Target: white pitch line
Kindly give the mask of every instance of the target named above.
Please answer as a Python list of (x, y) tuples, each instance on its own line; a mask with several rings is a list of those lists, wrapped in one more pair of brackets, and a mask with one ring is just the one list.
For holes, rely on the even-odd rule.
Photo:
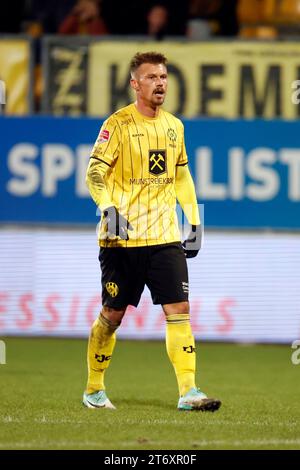
[[(217, 420), (202, 422), (203, 426), (209, 425), (210, 426), (244, 426), (265, 427), (271, 424), (277, 427), (299, 427), (299, 421), (292, 421), (274, 423), (266, 421), (252, 421), (254, 422), (240, 420), (238, 421)], [(22, 419), (10, 416), (0, 418), (0, 422), (5, 423), (27, 423), (54, 424), (89, 424), (89, 422), (85, 420), (59, 419), (46, 418), (45, 416), (31, 420), (29, 419)], [(158, 419), (148, 420), (140, 419), (142, 420), (124, 419), (120, 418), (116, 420), (114, 415), (114, 423), (134, 425), (139, 425), (143, 424), (150, 425), (176, 425), (183, 426), (183, 420), (168, 420)]]
[(205, 447), (213, 445), (228, 445), (232, 446), (237, 447), (248, 445), (259, 447), (267, 446), (272, 445), (276, 446), (281, 445), (300, 445), (300, 439), (266, 439), (262, 440), (247, 439), (243, 440), (206, 440), (193, 442), (193, 445), (198, 446)]
[[(196, 441), (192, 443), (193, 449), (190, 445), (190, 450), (196, 449), (194, 450), (197, 451), (197, 447), (226, 446), (230, 448), (235, 447), (240, 447), (251, 446), (259, 448), (266, 446), (300, 446), (300, 439), (270, 439), (260, 440), (246, 439), (244, 440), (206, 440)], [(92, 447), (98, 448), (101, 442), (96, 442), (88, 441), (84, 442), (80, 441), (30, 441), (26, 442), (0, 443), (0, 448), (6, 449), (7, 448), (34, 448), (41, 447), (46, 449), (50, 447), (76, 447), (82, 449), (85, 447)], [(171, 447), (174, 443), (174, 441), (156, 441), (150, 440), (145, 444), (153, 446), (161, 446), (161, 448), (166, 448)], [(143, 448), (143, 446), (139, 445), (137, 441), (123, 441), (118, 444), (118, 449), (127, 449), (129, 445), (131, 448)], [(184, 449), (175, 449), (179, 451)]]

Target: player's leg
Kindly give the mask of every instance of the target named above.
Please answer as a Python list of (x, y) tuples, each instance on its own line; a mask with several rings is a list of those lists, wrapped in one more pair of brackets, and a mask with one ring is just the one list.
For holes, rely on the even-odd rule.
[(183, 395), (190, 389), (195, 387), (195, 344), (191, 329), (190, 321), (188, 295), (188, 275), (186, 259), (182, 247), (180, 243), (172, 243), (150, 248), (150, 264), (148, 274), (148, 284), (154, 304), (161, 303), (166, 317), (166, 346), (168, 355), (175, 371), (179, 389), (179, 394)]
[(104, 248), (100, 248), (99, 257), (101, 272), (102, 294), (102, 310), (99, 316), (93, 323), (89, 339), (87, 356), (88, 368), (88, 377), (87, 386), (83, 398), (83, 402), (86, 406), (95, 408), (108, 407), (113, 407), (106, 396), (105, 391), (104, 379), (105, 373), (110, 363), (116, 340), (116, 330), (120, 324), (128, 304), (126, 296), (127, 291), (126, 270), (126, 261), (124, 258), (125, 253), (123, 249)]
[(123, 316), (125, 314), (126, 308), (117, 310), (104, 306), (101, 312), (93, 324), (91, 330), (89, 338), (87, 359), (88, 361), (88, 380), (86, 390), (88, 394), (93, 393), (96, 391), (105, 389), (104, 380), (104, 375), (106, 370), (109, 366), (116, 341), (116, 331), (120, 324)]
[(196, 355), (195, 350), (195, 344), (194, 337), (191, 330), (189, 310), (189, 305), (188, 301), (162, 305), (166, 318), (166, 345), (168, 356), (174, 368), (178, 384), (179, 392), (180, 396), (185, 395), (187, 391), (195, 386)]
[(112, 408), (113, 406), (106, 396), (105, 391), (104, 376), (107, 369), (109, 367), (116, 341), (116, 330), (120, 324), (127, 308), (115, 309), (104, 306), (99, 316), (93, 324), (89, 338), (87, 358), (88, 366), (88, 380), (86, 389), (83, 400), (85, 405), (89, 407), (105, 407)]
[(150, 265), (148, 276), (148, 286), (150, 290), (154, 304), (161, 303), (166, 317), (166, 345), (169, 358), (174, 368), (178, 384), (180, 398), (177, 408), (189, 410), (196, 409), (215, 411), (220, 405), (219, 400), (207, 399), (206, 395), (197, 389), (195, 383), (196, 358), (195, 343), (190, 324), (190, 317), (188, 297), (188, 276), (186, 259), (182, 247), (180, 243), (175, 243), (155, 247), (151, 250)]
[(220, 400), (213, 398), (209, 398), (195, 385), (196, 355), (195, 342), (190, 323), (189, 306), (189, 302), (180, 302), (178, 303), (166, 304), (162, 306), (166, 317), (166, 341), (167, 353), (174, 368), (178, 383), (179, 395), (178, 409), (183, 410), (190, 410), (213, 411), (217, 410), (221, 404)]
[(113, 407), (107, 398), (105, 392), (105, 386), (104, 381), (105, 373), (110, 363), (116, 340), (116, 330), (120, 325), (128, 304), (137, 306), (144, 286), (143, 276), (139, 266), (140, 262), (144, 267), (143, 258), (143, 252), (142, 248), (133, 248), (129, 249), (119, 248), (101, 248), (99, 256), (102, 274), (101, 278), (102, 286), (102, 298), (103, 310), (93, 324), (89, 340), (88, 349), (88, 381), (83, 401), (85, 405), (95, 408), (103, 407), (104, 402), (106, 407)]

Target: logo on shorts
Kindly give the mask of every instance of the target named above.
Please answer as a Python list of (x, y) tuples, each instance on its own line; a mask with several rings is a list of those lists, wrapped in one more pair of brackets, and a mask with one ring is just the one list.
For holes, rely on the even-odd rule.
[(118, 295), (119, 289), (117, 285), (113, 282), (107, 282), (105, 287), (107, 291), (111, 297), (115, 297)]
[(108, 141), (109, 139), (109, 131), (104, 129), (104, 130), (101, 131), (97, 140), (98, 143), (100, 144)]
[(183, 292), (188, 294), (189, 292), (189, 286), (188, 282), (186, 282), (182, 281), (182, 286)]
[(157, 175), (159, 175), (165, 173), (167, 168), (166, 167), (166, 150), (149, 150), (149, 170), (150, 174)]

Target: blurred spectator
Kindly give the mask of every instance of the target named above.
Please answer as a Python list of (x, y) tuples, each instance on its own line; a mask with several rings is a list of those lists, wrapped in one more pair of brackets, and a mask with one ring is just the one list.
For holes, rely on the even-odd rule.
[(111, 34), (131, 36), (134, 35), (148, 35), (153, 36), (157, 39), (161, 39), (162, 37), (171, 35), (180, 36), (185, 35), (188, 10), (188, 2), (185, 0), (177, 0), (175, 5), (171, 0), (131, 0), (127, 1), (121, 0), (102, 0), (103, 10), (103, 18)]
[(169, 12), (167, 8), (163, 5), (158, 4), (149, 9), (147, 16), (148, 30), (148, 35), (152, 36), (156, 39), (162, 39), (166, 35), (169, 17)]
[(61, 34), (81, 34), (96, 35), (107, 34), (108, 30), (101, 16), (101, 2), (97, 0), (78, 0), (76, 4), (68, 15), (63, 21), (60, 25), (58, 31)]
[(189, 10), (188, 35), (191, 39), (202, 39), (205, 37), (213, 35), (222, 36), (233, 36), (237, 35), (239, 28), (238, 29), (237, 12), (237, 0), (189, 0)]

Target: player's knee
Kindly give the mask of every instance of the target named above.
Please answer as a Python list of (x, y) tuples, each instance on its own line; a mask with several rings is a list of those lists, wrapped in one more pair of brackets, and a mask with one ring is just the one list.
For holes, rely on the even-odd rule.
[(176, 303), (163, 305), (163, 309), (166, 315), (181, 314), (189, 314), (189, 302), (187, 301), (183, 301), (185, 302), (180, 302)]
[(120, 326), (121, 322), (126, 310), (126, 308), (120, 309), (117, 310), (106, 306), (103, 306), (101, 314), (105, 319), (112, 327), (116, 328)]

